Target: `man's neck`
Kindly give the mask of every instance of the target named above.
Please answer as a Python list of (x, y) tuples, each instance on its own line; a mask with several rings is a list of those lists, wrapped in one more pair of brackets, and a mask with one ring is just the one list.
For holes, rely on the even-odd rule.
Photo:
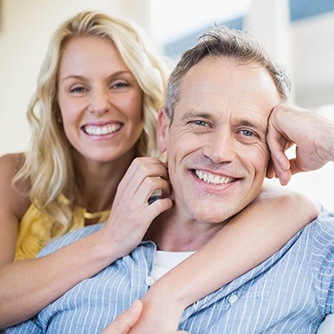
[(196, 251), (208, 242), (224, 225), (224, 223), (216, 223), (210, 224), (201, 222), (184, 217), (173, 208), (172, 208), (155, 219), (148, 231), (145, 237), (145, 240), (151, 240), (155, 242), (159, 250), (179, 252), (188, 251)]

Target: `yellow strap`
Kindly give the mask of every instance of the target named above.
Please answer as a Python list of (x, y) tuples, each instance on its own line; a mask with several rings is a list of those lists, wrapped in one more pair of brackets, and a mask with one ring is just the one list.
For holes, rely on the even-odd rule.
[[(94, 219), (99, 219), (99, 222), (105, 222), (109, 216), (110, 212), (110, 210), (108, 210), (92, 213), (87, 212), (85, 208), (81, 207), (77, 207), (78, 210), (82, 211), (82, 212), (84, 219), (89, 219), (87, 220)], [(64, 203), (67, 204), (69, 203), (69, 200), (62, 194), (61, 193), (58, 197), (59, 200)]]
[(110, 213), (110, 210), (105, 210), (107, 211), (103, 211), (92, 213), (86, 212), (85, 211), (83, 215), (85, 219), (94, 219), (99, 218), (99, 222), (100, 220), (101, 222), (103, 217), (108, 217)]

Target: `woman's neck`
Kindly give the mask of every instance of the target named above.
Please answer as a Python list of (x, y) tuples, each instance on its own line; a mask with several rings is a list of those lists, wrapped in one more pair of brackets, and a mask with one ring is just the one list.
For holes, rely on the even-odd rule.
[(127, 170), (129, 166), (134, 158), (134, 154), (131, 152), (112, 162), (97, 162), (86, 159), (81, 156), (76, 160), (76, 172), (78, 187), (77, 199), (75, 200), (75, 204), (77, 205), (86, 207), (87, 211), (92, 212), (110, 210), (116, 193), (117, 187)]

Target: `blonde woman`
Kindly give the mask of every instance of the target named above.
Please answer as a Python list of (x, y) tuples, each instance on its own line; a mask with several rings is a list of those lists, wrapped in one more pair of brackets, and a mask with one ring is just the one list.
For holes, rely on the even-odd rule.
[[(40, 72), (37, 89), (28, 109), (28, 118), (32, 128), (32, 138), (28, 151), (4, 156), (0, 159), (0, 241), (1, 245), (0, 264), (0, 329), (27, 320), (81, 281), (94, 275), (119, 258), (127, 254), (139, 244), (153, 219), (173, 205), (168, 197), (169, 189), (165, 165), (156, 157), (156, 112), (164, 102), (167, 69), (148, 47), (146, 42), (132, 26), (121, 20), (95, 12), (82, 12), (62, 24), (52, 37), (47, 55)], [(192, 277), (192, 286), (185, 280), (180, 281), (175, 290), (175, 281), (163, 280), (162, 299), (169, 289), (176, 303), (182, 296), (182, 305), (192, 303), (215, 288), (217, 278), (210, 275), (211, 270), (220, 269), (219, 284), (225, 283), (249, 269), (272, 254), (286, 240), (316, 215), (316, 210), (302, 195), (264, 191), (262, 197), (235, 219), (235, 223), (204, 250), (197, 253), (183, 270), (178, 269), (180, 277)], [(35, 255), (51, 240), (81, 227), (99, 222), (106, 222), (101, 230), (47, 256), (35, 259)], [(300, 221), (281, 223), (297, 206), (300, 214)], [(263, 257), (259, 258), (252, 252), (240, 255), (251, 244), (262, 251)], [(243, 228), (251, 222), (259, 228), (245, 235)], [(156, 189), (163, 193), (156, 201), (148, 201)], [(277, 233), (274, 240), (264, 239), (269, 230)], [(277, 201), (275, 212), (272, 212), (272, 201)], [(199, 275), (198, 270), (202, 265), (205, 275)], [(270, 213), (271, 220), (263, 219)], [(157, 320), (152, 312), (152, 321)]]

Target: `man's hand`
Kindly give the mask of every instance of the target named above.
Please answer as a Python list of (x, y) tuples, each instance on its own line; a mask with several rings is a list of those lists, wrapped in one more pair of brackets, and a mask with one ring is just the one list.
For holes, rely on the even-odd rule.
[[(271, 178), (275, 176), (279, 178), (282, 185), (286, 185), (289, 181), (292, 175), (300, 172), (316, 170), (321, 168), (327, 163), (334, 160), (334, 123), (331, 121), (307, 110), (291, 106), (283, 105), (278, 105), (273, 110), (269, 119), (267, 140), (271, 153), (271, 161), (268, 167), (267, 177)], [(286, 150), (294, 144), (296, 145), (296, 157), (289, 160), (285, 153)]]
[[(136, 300), (129, 309), (118, 315), (115, 319), (109, 326), (105, 328), (101, 334), (131, 334), (131, 330), (135, 324), (136, 324), (140, 317), (141, 313), (143, 309), (143, 305), (140, 300)], [(185, 331), (177, 331), (161, 333), (160, 331), (155, 334), (190, 334)], [(144, 332), (147, 333), (149, 329), (151, 332), (156, 332), (151, 327)]]

